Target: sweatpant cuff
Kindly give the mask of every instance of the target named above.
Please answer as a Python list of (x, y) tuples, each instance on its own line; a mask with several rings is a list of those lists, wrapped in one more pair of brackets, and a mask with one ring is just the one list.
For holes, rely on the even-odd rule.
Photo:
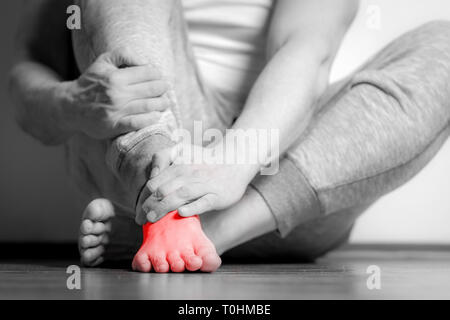
[(304, 176), (291, 160), (285, 158), (280, 163), (280, 170), (276, 175), (270, 176), (258, 176), (250, 185), (263, 197), (273, 214), (276, 221), (279, 235), (284, 238), (288, 236), (296, 227), (305, 222), (320, 216), (321, 212), (319, 200), (315, 192), (307, 180)]

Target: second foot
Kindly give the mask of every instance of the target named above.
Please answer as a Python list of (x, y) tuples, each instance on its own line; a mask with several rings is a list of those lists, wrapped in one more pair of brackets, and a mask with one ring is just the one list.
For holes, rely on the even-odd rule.
[(80, 227), (80, 234), (78, 244), (81, 257), (81, 261), (84, 266), (91, 267), (97, 266), (104, 262), (105, 247), (109, 242), (109, 234), (111, 230), (111, 220), (115, 214), (113, 205), (108, 200), (102, 199), (98, 199), (91, 202), (87, 207), (83, 215), (83, 220)]
[(147, 272), (154, 271), (159, 273), (192, 271), (213, 272), (217, 270), (221, 264), (221, 260), (214, 245), (203, 232), (199, 217), (181, 218), (177, 212), (173, 212), (154, 224), (148, 224), (143, 227), (144, 239), (142, 246), (134, 258), (132, 265), (133, 270), (141, 272)]

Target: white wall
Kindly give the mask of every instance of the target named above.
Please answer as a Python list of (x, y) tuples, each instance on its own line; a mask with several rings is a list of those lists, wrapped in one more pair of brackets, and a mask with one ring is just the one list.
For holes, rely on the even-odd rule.
[[(352, 236), (352, 243), (414, 243), (437, 244), (450, 244), (450, 141), (432, 162), (412, 181), (400, 189), (382, 199), (364, 214), (357, 224)], [(445, 19), (450, 20), (450, 1), (446, 0), (362, 0), (359, 15), (346, 38), (336, 61), (332, 74), (332, 80), (339, 79), (353, 70), (391, 41), (403, 33), (428, 21), (439, 19)]]

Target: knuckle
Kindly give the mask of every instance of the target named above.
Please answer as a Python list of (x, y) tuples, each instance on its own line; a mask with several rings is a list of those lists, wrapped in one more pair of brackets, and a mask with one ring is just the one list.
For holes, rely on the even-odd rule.
[(123, 126), (132, 130), (136, 130), (141, 128), (140, 121), (135, 117), (131, 117), (133, 118), (128, 118), (124, 120), (122, 120), (122, 124)]
[(158, 101), (157, 106), (157, 111), (164, 111), (171, 108), (173, 105), (172, 101), (167, 97), (163, 97)]
[(166, 199), (161, 200), (159, 204), (159, 208), (166, 208), (166, 211), (171, 209), (168, 208), (172, 205), (173, 200), (169, 198), (164, 198)]
[(152, 181), (149, 181), (146, 186), (148, 190), (152, 193), (156, 192), (157, 191), (155, 186), (154, 185)]
[(105, 91), (104, 96), (105, 94), (105, 102), (114, 106), (117, 104), (118, 100), (118, 96), (117, 91), (113, 88), (106, 88)]
[(212, 210), (215, 204), (215, 200), (211, 197), (206, 196), (206, 197), (203, 198), (204, 209), (205, 208), (207, 210)]
[(150, 65), (148, 65), (148, 70), (151, 75), (152, 75), (155, 80), (161, 80), (162, 78), (162, 74), (160, 70)]
[(159, 80), (152, 82), (149, 86), (149, 92), (156, 96), (159, 96), (166, 92), (168, 89), (168, 84), (164, 81), (160, 80)]
[(166, 197), (170, 194), (170, 190), (167, 187), (163, 186), (159, 188), (158, 191), (158, 192), (161, 196)]
[(120, 78), (120, 74), (116, 72), (110, 72), (106, 77), (106, 82), (111, 86), (116, 86), (120, 85), (121, 81)]
[(180, 198), (185, 199), (189, 198), (190, 197), (192, 193), (189, 187), (184, 186), (180, 188), (179, 188), (177, 192), (177, 194)]

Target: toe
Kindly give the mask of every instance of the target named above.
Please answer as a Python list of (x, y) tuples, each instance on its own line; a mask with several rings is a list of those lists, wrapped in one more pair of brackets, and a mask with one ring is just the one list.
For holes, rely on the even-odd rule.
[(154, 268), (155, 272), (160, 273), (165, 273), (169, 272), (170, 268), (170, 267), (166, 259), (166, 255), (163, 253), (158, 253), (150, 256), (151, 261)]
[(83, 219), (86, 219), (98, 222), (104, 222), (110, 219), (115, 216), (114, 208), (112, 204), (109, 200), (103, 199), (98, 199), (91, 202), (86, 208), (83, 215)]
[(203, 261), (202, 260), (199, 256), (195, 255), (193, 251), (193, 250), (188, 249), (181, 253), (181, 256), (185, 263), (186, 269), (190, 271), (198, 271), (202, 266)]
[(204, 256), (202, 256), (203, 264), (201, 270), (203, 272), (214, 272), (218, 270), (221, 265), (222, 262), (220, 257), (215, 253), (211, 253)]
[(178, 273), (186, 271), (185, 270), (185, 263), (178, 252), (172, 252), (167, 256), (167, 260), (170, 266), (171, 271), (174, 272)]
[(98, 246), (98, 247), (86, 249), (81, 252), (81, 260), (84, 265), (89, 266), (94, 266), (94, 263), (98, 261), (102, 256), (104, 254), (105, 250), (103, 246)]
[(80, 232), (84, 235), (100, 235), (111, 231), (111, 223), (109, 222), (104, 223), (102, 222), (97, 222), (87, 219), (86, 219), (82, 221), (80, 228)]
[(147, 273), (151, 271), (152, 266), (148, 256), (145, 252), (141, 252), (137, 254), (136, 255), (133, 260), (132, 265), (133, 270), (136, 271)]
[(80, 246), (82, 249), (86, 249), (96, 247), (102, 244), (106, 244), (109, 242), (108, 235), (105, 234), (100, 236), (90, 235), (86, 235), (81, 237), (80, 240)]
[(202, 258), (202, 264), (201, 271), (206, 272), (215, 272), (220, 266), (222, 262), (216, 251), (214, 247), (205, 246), (207, 247), (202, 247), (197, 250), (196, 249), (196, 254)]

